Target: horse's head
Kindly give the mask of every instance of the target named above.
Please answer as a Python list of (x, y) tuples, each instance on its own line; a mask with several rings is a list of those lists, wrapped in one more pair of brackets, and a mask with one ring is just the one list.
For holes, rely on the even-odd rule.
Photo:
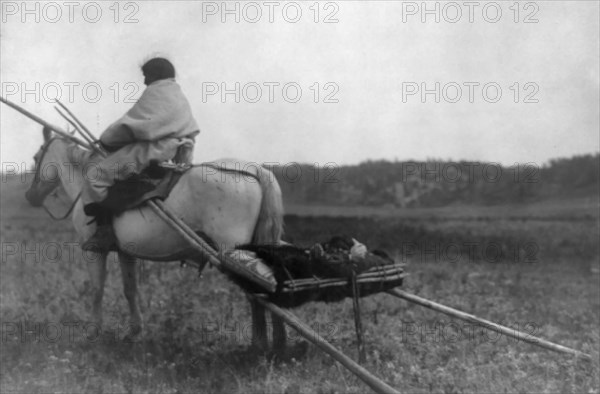
[(48, 153), (49, 149), (56, 138), (52, 137), (52, 131), (44, 126), (43, 132), (44, 138), (44, 143), (34, 156), (35, 168), (35, 176), (30, 186), (25, 195), (28, 202), (33, 206), (38, 207), (42, 205), (44, 200), (60, 183), (60, 170), (59, 163), (53, 161), (52, 155)]

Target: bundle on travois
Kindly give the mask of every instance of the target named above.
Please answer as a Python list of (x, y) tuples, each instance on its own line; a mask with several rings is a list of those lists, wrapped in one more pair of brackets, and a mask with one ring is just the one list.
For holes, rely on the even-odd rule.
[[(294, 307), (310, 301), (319, 301), (332, 302), (339, 301), (346, 297), (363, 297), (390, 289), (401, 285), (405, 276), (404, 264), (395, 262), (386, 252), (379, 250), (369, 250), (367, 246), (348, 236), (335, 236), (327, 241), (306, 247), (286, 243), (263, 245), (242, 245), (228, 255), (250, 274), (242, 276), (232, 273), (228, 274), (236, 283), (251, 292), (266, 292), (269, 299), (281, 306)], [(259, 281), (251, 280), (257, 277), (264, 279)]]

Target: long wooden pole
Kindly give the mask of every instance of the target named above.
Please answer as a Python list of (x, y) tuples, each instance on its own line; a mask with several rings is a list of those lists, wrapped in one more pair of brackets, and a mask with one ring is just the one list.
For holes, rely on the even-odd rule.
[(59, 114), (62, 117), (70, 124), (74, 127), (74, 128), (86, 141), (91, 146), (95, 146), (93, 140), (89, 138), (73, 120), (68, 117), (63, 113), (61, 111), (58, 107), (55, 107), (55, 109)]
[(92, 144), (96, 143), (96, 139), (92, 132), (67, 108), (60, 100), (56, 99), (56, 103), (68, 113), (80, 127), (83, 131), (84, 132), (80, 131), (81, 132), (83, 136), (85, 134), (92, 140)]
[(420, 305), (425, 307), (445, 314), (468, 322), (474, 324), (480, 325), (488, 329), (522, 341), (526, 342), (548, 349), (558, 352), (569, 354), (589, 360), (593, 359), (590, 355), (577, 350), (566, 347), (522, 332), (518, 330), (509, 328), (475, 316), (446, 306), (417, 296), (399, 289), (391, 289), (386, 292), (394, 296)]
[(35, 115), (17, 105), (13, 103), (1, 96), (0, 97), (0, 102), (1, 102), (16, 110), (31, 119), (49, 129), (50, 129), (63, 137), (68, 139), (87, 149), (94, 149), (86, 143), (73, 136), (59, 127), (51, 124), (47, 122)]
[(216, 251), (209, 245), (184, 222), (168, 209), (162, 201), (158, 200), (150, 200), (146, 202), (154, 212), (165, 221), (189, 243), (193, 246), (196, 251), (202, 254), (213, 265), (244, 277), (255, 283), (259, 283), (264, 288), (270, 292), (276, 292), (276, 284), (270, 282), (258, 274), (254, 275), (248, 270), (242, 269), (229, 257)]
[(251, 296), (267, 309), (280, 318), (297, 331), (306, 339), (310, 341), (339, 362), (358, 377), (377, 393), (395, 394), (399, 394), (398, 391), (381, 380), (340, 351), (324, 339), (316, 332), (297, 318), (296, 316), (286, 309), (281, 308), (259, 296), (250, 294)]

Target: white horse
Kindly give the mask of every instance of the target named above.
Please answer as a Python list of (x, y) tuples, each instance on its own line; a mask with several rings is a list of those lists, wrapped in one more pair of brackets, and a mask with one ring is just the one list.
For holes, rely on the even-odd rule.
[[(210, 237), (218, 246), (221, 252), (242, 244), (255, 243), (279, 243), (283, 230), (283, 208), (280, 188), (273, 174), (264, 168), (254, 166), (254, 177), (229, 171), (224, 172), (200, 166), (185, 172), (164, 202), (166, 206), (196, 232), (202, 232)], [(142, 206), (115, 216), (113, 220), (113, 228), (116, 235), (125, 296), (129, 305), (130, 313), (129, 338), (139, 334), (143, 328), (143, 321), (140, 309), (136, 273), (136, 257), (156, 261), (192, 260), (201, 261), (203, 257), (193, 250), (182, 237), (148, 207)], [(58, 187), (62, 187), (74, 205), (72, 221), (80, 239), (88, 239), (92, 230), (86, 223), (91, 219), (84, 214), (82, 203), (78, 198), (84, 182), (84, 163), (78, 163), (75, 158), (82, 149), (67, 139), (53, 137), (50, 130), (44, 129), (44, 143), (35, 156), (36, 175), (25, 197), (32, 206), (41, 206), (45, 198)], [(92, 319), (100, 325), (102, 321), (102, 302), (106, 273), (107, 252), (95, 254), (88, 264), (93, 290), (93, 302)], [(267, 350), (265, 311), (259, 304), (250, 300), (253, 320), (253, 344), (262, 350)], [(285, 330), (282, 321), (273, 315), (273, 345), (278, 350), (285, 348)]]

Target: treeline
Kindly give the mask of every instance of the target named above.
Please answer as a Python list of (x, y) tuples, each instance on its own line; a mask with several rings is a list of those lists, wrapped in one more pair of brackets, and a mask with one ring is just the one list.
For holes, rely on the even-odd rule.
[(291, 163), (272, 168), (281, 186), (284, 198), (288, 202), (308, 204), (389, 206), (406, 207), (433, 207), (454, 204), (492, 204), (529, 202), (558, 197), (598, 196), (600, 175), (600, 153), (551, 160), (548, 164), (522, 163), (506, 167), (494, 162), (456, 162), (432, 160), (424, 161), (369, 161), (351, 166), (338, 166), (332, 163), (320, 166)]

